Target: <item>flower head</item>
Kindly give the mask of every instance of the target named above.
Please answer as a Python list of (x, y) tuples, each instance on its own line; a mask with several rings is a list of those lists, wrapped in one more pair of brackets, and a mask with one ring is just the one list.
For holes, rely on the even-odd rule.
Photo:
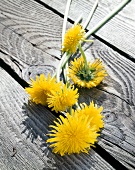
[(26, 92), (30, 95), (30, 99), (37, 104), (47, 105), (47, 99), (48, 95), (52, 94), (52, 91), (56, 91), (56, 90), (61, 88), (61, 84), (63, 83), (59, 82), (61, 83), (56, 83), (56, 79), (55, 78), (51, 78), (50, 73), (46, 78), (44, 74), (42, 74), (38, 77), (39, 76), (36, 76), (36, 80), (31, 79), (31, 83), (30, 87), (26, 88), (25, 87)]
[(74, 83), (75, 84), (76, 84), (81, 87), (85, 87), (89, 88), (96, 87), (104, 78), (107, 74), (105, 69), (103, 65), (102, 66), (102, 61), (99, 60), (101, 59), (97, 59), (92, 63), (88, 62), (87, 64), (87, 68), (85, 65), (83, 57), (81, 56), (80, 58), (74, 59), (75, 60), (71, 62), (71, 66), (69, 68), (69, 75), (68, 75), (72, 80)]
[(102, 119), (103, 119), (103, 117), (101, 113), (103, 109), (103, 108), (102, 106), (98, 108), (97, 105), (94, 105), (93, 101), (92, 101), (89, 106), (85, 104), (83, 104), (81, 105), (81, 109), (79, 109), (75, 110), (74, 114), (78, 114), (78, 116), (85, 116), (83, 115), (87, 116), (91, 126), (94, 126), (96, 131), (97, 131), (101, 130), (99, 129), (104, 127), (104, 123)]
[(57, 153), (61, 155), (62, 156), (66, 154), (78, 153), (83, 152), (88, 153), (88, 151), (90, 148), (91, 145), (92, 147), (97, 140), (98, 139), (96, 139), (99, 135), (92, 126), (91, 127), (87, 116), (81, 117), (83, 116), (78, 116), (78, 114), (75, 114), (72, 116), (67, 113), (67, 118), (60, 116), (60, 119), (58, 119), (58, 122), (54, 121), (55, 125), (51, 125), (51, 126), (53, 129), (49, 135), (51, 138), (50, 137), (47, 141), (47, 143), (53, 143), (49, 146), (54, 148), (52, 152)]
[(75, 25), (67, 31), (65, 35), (63, 44), (62, 45), (63, 48), (62, 49), (63, 52), (68, 52), (72, 54), (73, 53), (75, 53), (78, 45), (81, 40), (83, 41), (85, 38), (85, 31), (82, 27), (82, 26), (78, 24), (79, 25)]
[(76, 103), (79, 96), (77, 92), (78, 92), (78, 89), (75, 89), (71, 86), (67, 87), (66, 83), (65, 85), (64, 83), (61, 89), (60, 87), (59, 91), (58, 89), (57, 92), (55, 91), (52, 92), (52, 94), (50, 94), (48, 100), (47, 98), (48, 106), (48, 107), (53, 108), (51, 109), (56, 111), (56, 112), (60, 111), (64, 111)]

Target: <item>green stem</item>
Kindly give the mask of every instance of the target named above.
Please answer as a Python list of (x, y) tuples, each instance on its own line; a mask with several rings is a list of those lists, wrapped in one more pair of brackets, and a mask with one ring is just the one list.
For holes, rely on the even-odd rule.
[[(69, 81), (69, 77), (67, 75), (68, 66), (68, 62), (66, 62), (66, 63), (63, 67), (63, 71), (65, 82), (69, 84), (67, 85), (70, 85)], [(75, 24), (78, 24), (82, 19), (82, 15), (80, 15), (75, 22)], [(64, 36), (64, 35), (63, 34), (63, 36)], [(64, 41), (64, 38), (63, 39)]]
[(69, 112), (71, 116), (72, 114), (72, 105), (69, 109)]
[(76, 104), (77, 109), (81, 109), (77, 101)]
[(69, 81), (69, 77), (67, 76), (68, 72), (68, 61), (63, 67), (63, 73), (65, 81), (67, 84)]
[(82, 13), (77, 19), (74, 24), (78, 24), (82, 19)]
[(105, 26), (105, 22), (106, 23), (114, 16), (129, 2), (132, 0), (124, 0), (113, 10), (104, 18), (95, 26), (90, 30), (87, 32), (85, 36), (86, 36), (86, 38), (90, 36), (92, 34), (99, 30), (104, 24)]
[(63, 24), (62, 35), (62, 44), (64, 41), (64, 37), (66, 30), (66, 26), (68, 15), (69, 10), (71, 2), (71, 0), (67, 0), (66, 8), (65, 11)]
[(83, 26), (84, 29), (87, 28), (88, 25), (91, 20), (94, 13), (98, 5), (99, 0), (95, 0), (97, 1), (95, 2), (93, 7), (92, 8), (86, 21)]
[(85, 65), (86, 67), (87, 65), (87, 60), (84, 52), (81, 46), (81, 44), (79, 44), (78, 47), (84, 59)]
[(56, 76), (56, 72), (55, 72), (52, 77), (52, 79)]
[(68, 71), (67, 72), (68, 68), (68, 61), (71, 55), (69, 54), (68, 53), (65, 59), (64, 64), (62, 68), (63, 68), (63, 73), (65, 81), (67, 84), (68, 87), (70, 85), (69, 78), (67, 75)]
[(61, 59), (57, 69), (56, 76), (57, 82), (61, 81), (60, 80), (60, 75), (62, 67), (64, 66), (70, 57), (72, 55), (68, 54), (64, 53), (64, 54)]

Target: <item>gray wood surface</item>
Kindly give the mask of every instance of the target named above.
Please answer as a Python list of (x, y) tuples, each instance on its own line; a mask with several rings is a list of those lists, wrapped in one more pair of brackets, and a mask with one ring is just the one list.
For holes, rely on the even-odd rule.
[(6, 72), (0, 68), (0, 90), (1, 88), (0, 97), (0, 157), (0, 170), (45, 170), (55, 169), (60, 170), (80, 170), (84, 169), (99, 170), (99, 169), (104, 170), (104, 169), (108, 170), (113, 169), (107, 162), (94, 151), (91, 148), (89, 154), (71, 155), (62, 157), (56, 154), (53, 154), (51, 150), (48, 146), (45, 141), (49, 138), (46, 135), (50, 129), (49, 129), (48, 125), (53, 124), (53, 122), (56, 118), (44, 107), (36, 105), (28, 101), (28, 97), (22, 87)]
[[(97, 36), (114, 46), (120, 50), (124, 51), (126, 54), (130, 55), (131, 58), (135, 58), (135, 47), (134, 49), (135, 39), (134, 37), (135, 33), (135, 1), (131, 0), (131, 2), (124, 7), (122, 11), (121, 11), (103, 27), (96, 33)], [(95, 0), (72, 0), (69, 13), (69, 18), (73, 20), (74, 22), (82, 13), (83, 19), (82, 23), (84, 23), (86, 20), (91, 9), (94, 4)], [(99, 0), (99, 4), (97, 9), (88, 27), (88, 29), (92, 28), (94, 26), (102, 19), (119, 4), (123, 1), (121, 0), (113, 0), (115, 1), (109, 0)], [(64, 15), (66, 4), (66, 0), (59, 0), (56, 4), (56, 0), (38, 0), (50, 6), (60, 13)]]
[[(6, 1), (2, 1), (0, 19), (0, 51), (1, 49), (0, 57), (23, 79), (28, 82), (30, 77), (35, 77), (35, 75), (43, 72), (46, 74), (49, 72), (53, 73), (55, 71), (59, 61), (60, 55), (61, 33), (63, 21), (61, 17), (34, 1), (23, 1), (19, 0), (16, 2)], [(134, 88), (135, 80), (134, 76), (135, 70), (135, 63), (132, 62), (105, 45), (99, 41), (95, 39), (94, 43), (90, 46), (85, 46), (87, 57), (101, 58), (104, 62), (109, 75), (98, 88), (87, 90), (80, 89), (81, 96), (79, 101), (88, 102), (93, 99), (98, 104), (104, 106), (105, 126), (98, 143), (99, 144), (120, 162), (130, 169), (134, 169), (135, 161), (135, 130), (134, 126), (135, 122), (135, 86)], [(78, 156), (78, 162), (80, 160), (86, 163), (88, 159), (92, 159), (94, 157), (90, 155), (91, 158), (86, 158), (83, 154), (84, 158)], [(38, 113), (38, 106), (33, 106), (36, 110)], [(4, 100), (9, 100), (5, 96), (3, 93)], [(35, 125), (32, 122), (31, 128), (33, 129)], [(20, 103), (25, 101), (22, 98)], [(41, 119), (38, 116), (37, 122)], [(37, 148), (41, 145), (37, 144)], [(73, 156), (75, 160), (77, 158)], [(46, 126), (45, 129), (47, 132)]]

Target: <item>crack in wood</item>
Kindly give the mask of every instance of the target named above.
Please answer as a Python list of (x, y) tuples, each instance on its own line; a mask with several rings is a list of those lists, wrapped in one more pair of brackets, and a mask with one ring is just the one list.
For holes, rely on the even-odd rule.
[(17, 154), (17, 150), (14, 146), (13, 148), (13, 152), (11, 156), (12, 157), (13, 157)]
[(124, 99), (117, 95), (107, 91), (100, 88), (96, 87), (97, 89), (107, 93), (116, 97), (120, 99), (132, 107), (135, 106), (133, 102), (132, 103), (127, 101), (128, 100)]

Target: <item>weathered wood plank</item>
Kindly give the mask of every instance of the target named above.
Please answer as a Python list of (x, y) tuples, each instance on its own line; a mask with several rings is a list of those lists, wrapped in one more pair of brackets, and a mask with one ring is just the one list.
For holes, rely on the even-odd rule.
[(95, 152), (91, 149), (88, 155), (86, 154), (75, 155), (67, 156), (62, 157), (58, 155), (52, 153), (48, 146), (45, 142), (48, 138), (46, 135), (49, 129), (49, 124), (52, 124), (53, 120), (56, 119), (45, 107), (38, 106), (32, 103), (28, 102), (28, 97), (21, 86), (11, 77), (4, 70), (0, 68), (0, 87), (1, 91), (0, 96), (1, 100), (0, 101), (0, 145), (0, 166), (1, 170), (10, 169), (30, 170), (57, 169), (61, 170), (65, 169), (69, 170), (74, 169), (80, 170), (85, 169), (98, 169), (96, 170), (103, 169), (109, 169), (107, 170), (114, 169)]
[[(31, 1), (25, 1), (25, 5), (21, 0), (19, 1), (18, 2), (18, 6), (14, 4), (11, 5), (7, 7), (7, 11), (9, 11), (9, 18), (4, 19), (6, 18), (1, 19), (2, 24), (0, 25), (1, 35), (1, 50), (4, 51), (13, 57), (15, 56), (17, 57), (12, 59), (16, 59), (19, 58), (19, 61), (17, 59), (17, 63), (23, 61), (20, 65), (28, 64), (31, 70), (34, 69), (33, 73), (35, 70), (44, 70), (43, 63), (49, 64), (50, 63), (56, 67), (58, 63), (58, 62), (55, 58), (59, 57), (60, 55), (61, 34), (62, 20), (61, 18), (48, 10), (47, 9), (42, 7), (41, 5)], [(134, 102), (134, 94), (133, 85), (134, 83), (133, 74), (131, 73), (127, 81), (127, 85), (122, 87), (124, 88), (119, 95), (121, 98), (121, 94), (127, 94), (123, 96), (126, 96), (127, 100), (133, 100), (129, 102), (131, 103)], [(42, 50), (39, 50), (32, 45), (32, 44), (37, 41), (36, 37), (39, 37), (39, 41), (41, 41), (41, 39), (44, 39), (44, 44), (46, 45), (46, 49), (44, 49), (45, 53), (42, 52)], [(115, 55), (114, 59), (115, 58), (117, 59), (116, 54), (120, 59), (121, 57), (122, 56), (117, 53), (111, 54), (109, 54), (110, 50), (109, 52), (105, 54), (109, 56), (111, 55)], [(97, 45), (96, 50), (100, 49), (100, 52), (105, 46), (100, 47), (100, 45)], [(22, 75), (25, 76), (25, 80), (28, 80), (26, 79), (28, 72), (23, 71), (26, 73)], [(39, 12), (43, 11), (45, 14), (41, 17)], [(54, 28), (54, 30), (50, 29), (50, 24), (51, 26), (53, 22)], [(130, 70), (134, 73), (134, 64)], [(41, 28), (40, 32), (38, 32), (39, 28), (39, 24), (41, 24), (40, 27)], [(121, 67), (122, 66), (123, 62), (116, 60), (121, 63)], [(31, 29), (35, 29), (35, 31), (33, 31), (28, 30)], [(93, 56), (93, 51), (91, 48), (91, 53)], [(54, 59), (49, 58), (53, 55)], [(33, 32), (36, 34), (33, 38)], [(108, 57), (104, 59), (107, 61), (109, 57)], [(30, 12), (28, 9), (31, 5)], [(125, 60), (125, 64), (123, 65), (126, 65), (127, 60)], [(41, 69), (37, 69), (37, 64), (39, 68)], [(33, 74), (38, 74), (38, 71), (37, 72)], [(31, 39), (33, 39), (33, 42), (31, 42)], [(132, 81), (129, 84), (128, 81)], [(20, 9), (20, 14), (18, 14)], [(14, 23), (15, 21), (19, 23)], [(117, 82), (116, 84), (115, 88), (117, 86)], [(29, 11), (29, 13), (27, 12), (25, 11)], [(25, 32), (27, 33), (25, 36)], [(108, 65), (111, 63), (107, 63)], [(131, 85), (131, 89), (130, 91), (130, 87)], [(100, 58), (102, 55), (101, 53)], [(22, 26), (25, 25), (25, 27)], [(105, 53), (104, 50), (103, 53)], [(14, 11), (13, 9), (14, 6)], [(48, 24), (49, 26), (46, 25)], [(17, 35), (19, 34), (20, 36)], [(94, 46), (95, 48), (95, 43)], [(125, 73), (124, 69), (123, 70)], [(127, 71), (129, 70), (128, 68)], [(119, 79), (120, 75), (118, 78)]]
[[(87, 56), (93, 56), (94, 58), (99, 57), (103, 60), (106, 66), (108, 73), (108, 78), (105, 79), (104, 83), (100, 85), (94, 89), (86, 90), (81, 89), (81, 97), (82, 97), (81, 101), (95, 100), (99, 105), (103, 105), (104, 109), (103, 113), (105, 117), (105, 127), (101, 135), (101, 139), (99, 143), (105, 149), (116, 158), (120, 161), (126, 166), (130, 169), (127, 164), (129, 163), (134, 167), (135, 165), (135, 144), (134, 146), (135, 138), (135, 101), (135, 86), (134, 88), (135, 80), (134, 76), (135, 70), (135, 64), (112, 50), (99, 41), (95, 40), (94, 44), (87, 50)], [(129, 160), (131, 161), (126, 161), (126, 159)], [(99, 90), (103, 90), (102, 92)]]
[[(1, 24), (0, 25), (0, 49), (8, 55), (4, 57), (3, 55), (3, 58), (5, 62), (14, 67), (16, 66), (15, 70), (24, 80), (29, 81), (29, 78), (32, 77), (34, 78), (36, 74), (44, 73), (46, 74), (49, 72), (54, 73), (59, 62), (56, 57), (52, 56), (49, 54), (41, 50), (34, 46), (29, 42), (21, 36), (17, 34), (11, 29)], [(103, 88), (100, 85), (99, 88), (104, 90), (115, 95), (124, 100), (132, 106), (134, 106), (135, 104), (135, 91), (134, 87), (135, 81), (134, 77), (135, 67), (135, 63), (131, 62), (126, 59), (121, 55), (114, 51), (113, 50), (97, 40), (95, 40), (93, 44), (89, 47), (86, 46), (87, 49), (86, 54), (88, 57), (88, 59), (93, 56), (102, 58), (102, 59), (108, 67), (107, 66), (107, 70), (109, 74), (109, 80), (108, 78), (104, 81)], [(54, 51), (54, 55), (58, 55), (55, 50)], [(52, 31), (50, 31), (51, 35)], [(53, 47), (51, 50), (53, 51)], [(12, 62), (9, 61), (14, 61)]]
[[(128, 168), (129, 169), (135, 169), (130, 166), (134, 167), (135, 163), (135, 144), (134, 146), (135, 136), (134, 127), (135, 117), (134, 112), (135, 114), (135, 107), (132, 107), (117, 97), (112, 95), (110, 95), (106, 92), (101, 92), (100, 90), (96, 89), (92, 89), (90, 90), (80, 90), (80, 101), (82, 102), (87, 101), (87, 103), (89, 103), (88, 101), (94, 100), (98, 105), (102, 105), (104, 108), (103, 114), (104, 116), (105, 126), (101, 134), (100, 139), (101, 140), (97, 143), (105, 149), (113, 156)], [(129, 165), (127, 164), (131, 164), (131, 166)]]
[[(117, 15), (96, 33), (96, 35), (112, 45), (128, 54), (133, 58), (135, 58), (135, 50), (134, 46), (135, 42), (134, 38), (135, 32), (135, 13), (134, 15), (135, 7), (135, 1), (133, 0), (126, 5), (122, 11), (117, 14), (119, 15)], [(83, 23), (85, 22), (91, 9), (94, 4), (95, 0), (72, 0), (72, 1), (69, 13), (69, 18), (75, 21), (81, 13), (83, 16)], [(97, 9), (88, 27), (88, 29), (92, 28), (94, 26), (104, 17), (119, 4), (123, 0), (114, 0), (116, 1), (108, 0), (101, 0), (103, 1), (99, 1), (99, 4)], [(66, 3), (66, 0), (60, 0), (56, 2), (55, 0), (35, 0), (38, 2), (43, 2), (49, 6), (53, 8), (60, 13), (64, 15)]]
[[(12, 1), (3, 0), (3, 1), (0, 7), (1, 13), (1, 21), (8, 27), (13, 28), (13, 30), (24, 37), (29, 41), (38, 47), (47, 52), (54, 55), (51, 49), (52, 48), (56, 50), (57, 54), (59, 53), (60, 44), (61, 36), (62, 20), (55, 18), (60, 18), (54, 13), (52, 13), (47, 9), (37, 3), (32, 1), (33, 0), (27, 1), (23, 1), (19, 0), (16, 2), (12, 3)], [(135, 51), (134, 48), (134, 42), (135, 44), (134, 37), (135, 31), (134, 26), (135, 28), (134, 11), (135, 1), (131, 1), (129, 4), (124, 7), (124, 9), (95, 34), (114, 46), (119, 49), (130, 55), (131, 58), (134, 58)], [(73, 0), (71, 4), (70, 13), (69, 11), (69, 16), (74, 22), (82, 12), (84, 18), (83, 23), (84, 23), (88, 15), (88, 14), (94, 3), (94, 0), (90, 0), (89, 2), (85, 0), (81, 1)], [(109, 0), (108, 1), (104, 0), (99, 2), (99, 6), (94, 16), (88, 29), (92, 28), (95, 25), (118, 4), (123, 0), (117, 0), (113, 1)], [(66, 0), (62, 1), (55, 2), (54, 0), (47, 1), (49, 0), (40, 0), (49, 6), (50, 6), (56, 10), (60, 13), (64, 14), (66, 2)], [(47, 34), (52, 26), (53, 22), (53, 33), (50, 35)], [(51, 48), (49, 49), (47, 48), (47, 44)], [(49, 27), (45, 24), (48, 23)]]
[[(133, 166), (135, 164), (134, 153), (135, 148), (134, 143), (135, 139), (134, 138), (135, 133), (134, 129), (135, 115), (134, 117), (135, 105), (134, 101), (135, 94), (135, 90), (134, 86), (135, 80), (133, 75), (135, 70), (135, 64), (117, 53), (100, 42), (95, 40), (94, 44), (86, 51), (88, 56), (100, 57), (104, 61), (107, 66), (107, 70), (110, 75), (106, 79), (103, 84), (96, 88), (89, 90), (80, 90), (82, 94), (80, 100), (84, 102), (88, 102), (88, 100), (95, 100), (99, 105), (103, 104), (104, 108), (105, 122), (105, 128), (102, 132), (101, 141), (98, 143), (103, 147), (118, 160), (125, 165), (130, 169), (134, 169), (127, 163), (131, 162), (129, 163)], [(40, 33), (45, 38), (44, 43), (47, 47), (45, 49), (35, 47), (33, 43), (27, 37), (31, 37), (33, 31), (27, 31), (27, 35), (26, 37), (24, 32), (26, 27), (24, 29), (21, 23), (28, 19), (29, 25), (34, 22), (34, 26), (32, 25), (30, 26), (31, 30), (33, 27), (38, 31), (38, 20), (40, 16), (38, 12), (30, 19), (26, 13), (22, 12), (16, 20), (16, 27), (13, 24), (16, 19), (12, 19), (19, 14), (16, 14), (16, 9), (9, 10), (10, 16), (12, 15), (15, 16), (10, 18), (4, 17), (2, 13), (3, 19), (0, 26), (1, 30), (0, 43), (1, 43), (0, 47), (3, 52), (9, 55), (2, 55), (3, 60), (7, 61), (10, 66), (14, 69), (18, 70), (20, 76), (28, 82), (30, 76), (33, 77), (37, 74), (43, 72), (46, 74), (48, 69), (53, 65), (53, 70), (54, 72), (58, 62), (56, 58), (58, 54), (61, 39), (59, 33), (62, 25), (57, 25), (54, 36), (53, 33), (54, 30), (47, 28), (47, 24), (50, 24), (50, 21), (55, 27), (55, 22), (62, 23), (62, 19), (58, 16), (52, 13), (52, 17), (50, 11), (45, 8), (41, 7), (40, 4), (30, 1), (29, 2), (25, 1), (27, 3), (23, 4), (22, 8), (24, 11), (31, 5), (33, 10), (38, 11), (47, 11), (46, 15), (42, 19), (46, 20), (46, 27), (43, 32), (40, 29)], [(33, 36), (33, 41), (36, 42), (38, 36)], [(51, 58), (51, 53), (56, 54)], [(46, 54), (49, 59), (46, 62)], [(21, 32), (18, 36), (18, 30)], [(53, 34), (52, 39), (47, 38), (52, 36)], [(35, 34), (39, 35), (39, 31)], [(49, 66), (46, 70), (46, 65)], [(24, 14), (24, 20), (22, 17)], [(58, 28), (58, 34), (56, 33)], [(59, 35), (57, 38), (55, 35)], [(113, 146), (113, 152), (111, 151)], [(20, 29), (15, 29), (17, 28), (22, 28)], [(40, 41), (40, 36), (38, 40)], [(38, 67), (41, 65), (42, 67)], [(41, 51), (44, 50), (45, 52)]]
[(135, 79), (134, 75), (135, 71), (135, 63), (127, 59), (126, 58), (110, 48), (99, 41), (95, 39), (93, 45), (89, 46), (86, 47), (87, 51), (86, 50), (86, 54), (90, 60), (91, 57), (96, 58), (100, 57), (105, 64), (108, 74), (108, 76), (102, 84), (98, 86), (98, 89), (101, 89), (105, 91), (110, 94), (112, 94), (116, 96), (124, 101), (129, 105), (131, 106), (135, 106), (135, 88), (134, 83), (135, 85)]
[(8, 28), (4, 25), (0, 24), (0, 50), (6, 54), (8, 54), (7, 56), (5, 55), (2, 57), (6, 63), (13, 67), (17, 74), (22, 78), (28, 82), (30, 77), (35, 77), (36, 74), (46, 73), (46, 74), (50, 72), (52, 74), (53, 74), (59, 62), (59, 60), (47, 53), (46, 53), (39, 49), (35, 47), (29, 42), (25, 39), (17, 34), (12, 30)]
[[(61, 32), (63, 20), (58, 15), (47, 9), (35, 2), (26, 0), (27, 1), (18, 0), (18, 2), (13, 1), (3, 1), (0, 6), (0, 10), (1, 12), (0, 17), (0, 21), (2, 24), (6, 26), (2, 33), (2, 34), (6, 34), (6, 28), (10, 28), (14, 32), (18, 34), (38, 48), (42, 49), (44, 51), (48, 54), (50, 54), (57, 58), (58, 57), (59, 58), (60, 57)], [(51, 33), (50, 35), (50, 31), (51, 29)], [(10, 36), (12, 37), (12, 33)]]
[[(135, 134), (134, 131), (134, 127), (133, 129), (135, 119), (134, 114), (134, 108), (135, 107), (128, 104), (126, 103), (131, 102), (131, 105), (133, 105), (132, 100), (128, 101), (128, 97), (129, 92), (125, 93), (124, 87), (126, 81), (128, 87), (129, 83), (130, 82), (125, 79), (119, 78), (119, 74), (115, 74), (115, 70), (114, 72), (109, 68), (113, 67), (113, 64), (107, 67), (108, 72), (110, 76), (108, 80), (107, 78), (102, 85), (98, 87), (100, 89), (93, 88), (95, 89), (90, 90), (86, 90), (80, 89), (81, 97), (80, 101), (87, 102), (93, 100), (100, 105), (103, 105), (105, 110), (104, 109), (105, 121), (106, 123), (105, 128), (102, 132), (100, 145), (104, 147), (111, 154), (120, 161), (125, 165), (130, 161), (133, 166), (135, 162), (134, 155), (134, 143), (135, 139), (134, 139), (132, 134)], [(102, 47), (100, 42), (99, 41), (95, 41), (92, 48), (88, 51), (87, 50), (87, 54), (91, 55), (93, 52), (93, 56), (100, 56), (104, 53), (105, 54), (101, 57), (107, 58), (109, 53), (109, 59), (111, 60), (113, 59), (118, 65), (119, 61), (119, 59), (117, 62), (116, 58), (112, 58), (117, 54), (116, 52), (112, 52), (112, 50), (102, 44), (103, 45)], [(1, 59), (2, 57), (5, 61), (9, 60), (9, 64), (11, 65), (13, 69), (18, 70), (21, 72), (18, 67), (22, 67), (17, 62), (17, 64), (7, 55), (2, 54)], [(31, 70), (31, 75), (27, 74), (22, 77), (26, 80), (29, 80), (29, 76), (34, 77), (37, 72), (38, 69), (34, 69), (36, 70)], [(134, 66), (132, 62), (129, 63), (129, 67), (127, 64), (129, 62), (124, 59), (123, 64), (125, 63), (125, 68), (127, 67), (131, 69), (131, 71), (133, 66)], [(43, 71), (46, 75), (47, 74), (45, 66), (44, 65)], [(120, 89), (118, 83), (121, 85), (121, 92), (119, 92)], [(115, 143), (116, 144), (121, 147), (120, 148), (116, 147)], [(110, 145), (105, 144), (109, 141)], [(114, 149), (112, 153), (112, 145)], [(120, 151), (118, 155), (118, 150), (122, 150)], [(100, 90), (101, 89), (105, 90), (104, 91)], [(26, 51), (23, 48), (24, 52)], [(33, 56), (28, 56), (31, 57)], [(19, 74), (22, 75), (21, 73)], [(133, 93), (134, 95), (134, 90)], [(123, 154), (124, 151), (124, 156)], [(133, 168), (128, 168), (131, 169)]]

